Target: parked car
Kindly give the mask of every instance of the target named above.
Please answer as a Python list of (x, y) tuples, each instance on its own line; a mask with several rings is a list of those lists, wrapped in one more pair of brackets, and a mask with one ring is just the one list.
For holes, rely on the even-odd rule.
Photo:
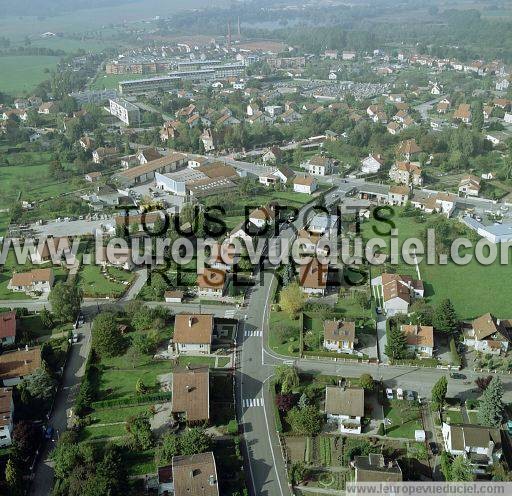
[(376, 313), (378, 314), (382, 314), (382, 309), (379, 305), (377, 308), (376, 306)]
[(402, 400), (404, 399), (404, 394), (403, 389), (399, 388), (398, 387), (396, 391), (397, 393), (397, 399)]
[(430, 442), (429, 445), (430, 449), (432, 453), (432, 454), (437, 455), (439, 451), (436, 443), (434, 442)]
[(45, 438), (47, 439), (51, 439), (53, 438), (54, 430), (52, 426), (51, 425), (47, 427), (45, 431)]
[(414, 401), (415, 399), (415, 395), (414, 391), (408, 390), (406, 392), (406, 399), (409, 401)]
[(466, 375), (459, 373), (452, 373), (451, 376), (451, 378), (456, 379), (466, 379), (467, 377)]
[(393, 390), (391, 388), (387, 388), (386, 391), (386, 398), (389, 400), (394, 398)]

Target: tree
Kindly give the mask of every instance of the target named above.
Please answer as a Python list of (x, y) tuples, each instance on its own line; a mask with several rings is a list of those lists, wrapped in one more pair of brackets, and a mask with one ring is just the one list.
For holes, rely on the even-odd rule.
[(13, 444), (22, 459), (25, 459), (33, 453), (37, 447), (41, 438), (41, 431), (34, 423), (26, 421), (21, 421), (16, 423), (14, 428), (12, 437), (13, 439)]
[(454, 334), (458, 329), (458, 319), (453, 305), (450, 299), (446, 298), (448, 299), (443, 299), (435, 309), (433, 320), (433, 324), (436, 330), (448, 333), (449, 334)]
[(147, 413), (142, 413), (138, 415), (130, 417), (127, 421), (126, 428), (131, 437), (131, 442), (136, 449), (146, 450), (152, 447), (154, 441), (150, 423)]
[(365, 292), (360, 292), (358, 291), (355, 295), (355, 299), (356, 301), (362, 309), (369, 309), (370, 307), (370, 300)]
[(388, 357), (395, 360), (404, 358), (407, 354), (407, 344), (406, 337), (398, 325), (390, 325), (390, 329), (388, 333), (387, 339), (387, 343), (385, 347), (385, 352)]
[(503, 422), (504, 405), (502, 400), (504, 391), (503, 384), (498, 376), (494, 376), (485, 390), (482, 395), (478, 412), (478, 417), (481, 423), (486, 426), (499, 428)]
[(180, 455), (189, 456), (194, 454), (203, 453), (212, 450), (212, 440), (211, 436), (207, 434), (205, 430), (201, 428), (196, 427), (188, 429), (184, 432), (180, 439)]
[(151, 275), (151, 289), (153, 294), (156, 299), (161, 299), (168, 287), (166, 282), (164, 278), (161, 274), (157, 272), (153, 272)]
[[(42, 407), (48, 404), (53, 397), (57, 382), (42, 368), (40, 368), (23, 380), (19, 386), (21, 397), (24, 402), (29, 399), (30, 404), (34, 399), (37, 403), (41, 403), (38, 406)], [(35, 407), (37, 405), (31, 405)]]
[(297, 369), (293, 366), (281, 365), (275, 368), (275, 379), (277, 383), (281, 385), (281, 393), (286, 394), (290, 393), (299, 386), (300, 381)]
[(45, 329), (52, 329), (54, 325), (54, 322), (53, 317), (50, 311), (45, 307), (41, 310), (40, 315), (40, 319), (42, 324)]
[(434, 315), (434, 308), (430, 305), (422, 298), (415, 300), (411, 307), (411, 312), (414, 316), (415, 322), (419, 325), (428, 326), (432, 326)]
[(147, 388), (144, 383), (142, 379), (143, 378), (139, 378), (136, 383), (136, 385), (135, 389), (137, 394), (142, 395), (146, 393), (147, 392)]
[(299, 399), (298, 403), (298, 407), (301, 409), (305, 408), (309, 403), (309, 400), (306, 394), (304, 393), (303, 392)]
[(63, 321), (68, 322), (74, 321), (79, 313), (83, 295), (81, 290), (75, 282), (59, 282), (54, 287), (50, 293), (49, 298), (53, 312), (57, 317)]
[(451, 479), (451, 475), (452, 457), (447, 451), (443, 451), (440, 457), (440, 467), (441, 471), (443, 474), (446, 481), (450, 481)]
[(460, 455), (455, 457), (451, 465), (450, 474), (450, 480), (454, 482), (468, 482), (474, 480), (474, 475), (472, 467), (470, 462), (464, 455)]
[(490, 375), (486, 377), (478, 377), (475, 381), (475, 383), (481, 392), (485, 391), (489, 385), (493, 377), (493, 376)]
[(360, 376), (360, 384), (362, 388), (368, 391), (372, 391), (374, 387), (374, 383), (373, 378), (369, 373), (365, 373)]
[(22, 494), (22, 472), (18, 461), (11, 455), (8, 460), (6, 466), (5, 473), (5, 477), (6, 483), (9, 489), (9, 494), (13, 496), (17, 496)]
[(295, 405), (295, 395), (291, 394), (277, 394), (275, 399), (276, 405), (279, 411), (286, 413)]
[(318, 434), (321, 430), (323, 425), (323, 416), (314, 405), (308, 405), (301, 409), (296, 407), (289, 411), (286, 418), (293, 431), (298, 434), (303, 435), (310, 436)]
[(155, 459), (157, 466), (161, 466), (166, 465), (171, 463), (173, 457), (179, 455), (181, 448), (179, 438), (173, 432), (168, 432), (163, 436), (161, 444), (158, 447), (155, 454)]
[(472, 128), (480, 132), (482, 131), (484, 123), (483, 107), (482, 102), (479, 100), (473, 102), (471, 106), (471, 116)]
[(441, 410), (444, 404), (446, 398), (447, 390), (447, 386), (448, 382), (445, 376), (443, 376), (435, 383), (432, 389), (432, 407), (438, 410)]
[(95, 317), (92, 328), (93, 348), (100, 356), (111, 357), (121, 354), (124, 347), (124, 339), (113, 315), (108, 312), (104, 312)]
[(303, 308), (305, 304), (305, 297), (298, 283), (294, 282), (287, 286), (282, 289), (280, 295), (280, 304), (282, 308), (292, 319), (296, 319), (299, 313)]

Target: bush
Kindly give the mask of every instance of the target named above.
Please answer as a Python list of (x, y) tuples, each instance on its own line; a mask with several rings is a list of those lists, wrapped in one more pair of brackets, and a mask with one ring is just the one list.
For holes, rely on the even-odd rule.
[(238, 423), (236, 419), (233, 419), (229, 421), (227, 428), (228, 434), (233, 435), (237, 435), (239, 431), (239, 427)]
[(377, 433), (377, 435), (382, 436), (384, 436), (385, 435), (384, 424), (382, 421), (379, 425)]

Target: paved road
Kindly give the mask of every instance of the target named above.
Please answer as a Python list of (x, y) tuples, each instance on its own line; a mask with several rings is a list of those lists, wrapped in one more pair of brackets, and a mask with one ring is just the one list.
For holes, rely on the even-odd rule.
[[(73, 344), (71, 350), (65, 370), (63, 379), (59, 390), (55, 399), (55, 405), (51, 416), (48, 423), (54, 427), (56, 435), (55, 442), (60, 434), (67, 429), (67, 418), (68, 409), (73, 406), (75, 397), (78, 391), (82, 376), (84, 375), (86, 362), (91, 346), (91, 330), (90, 319), (92, 316), (92, 312), (83, 310), (89, 322), (80, 328), (81, 338), (79, 343)], [(49, 442), (41, 456), (41, 460), (37, 465), (35, 474), (31, 488), (31, 494), (38, 496), (46, 496), (50, 494), (52, 489), (54, 477), (52, 463), (49, 459), (50, 454), (56, 444), (53, 442)]]

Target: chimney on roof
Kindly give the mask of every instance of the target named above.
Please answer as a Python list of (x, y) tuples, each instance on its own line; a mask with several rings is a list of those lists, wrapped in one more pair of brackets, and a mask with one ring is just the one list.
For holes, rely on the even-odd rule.
[(25, 345), (25, 351), (28, 352), (29, 350), (29, 349), (28, 345)]
[(189, 316), (188, 322), (188, 326), (191, 327), (192, 327), (193, 321), (193, 316)]

